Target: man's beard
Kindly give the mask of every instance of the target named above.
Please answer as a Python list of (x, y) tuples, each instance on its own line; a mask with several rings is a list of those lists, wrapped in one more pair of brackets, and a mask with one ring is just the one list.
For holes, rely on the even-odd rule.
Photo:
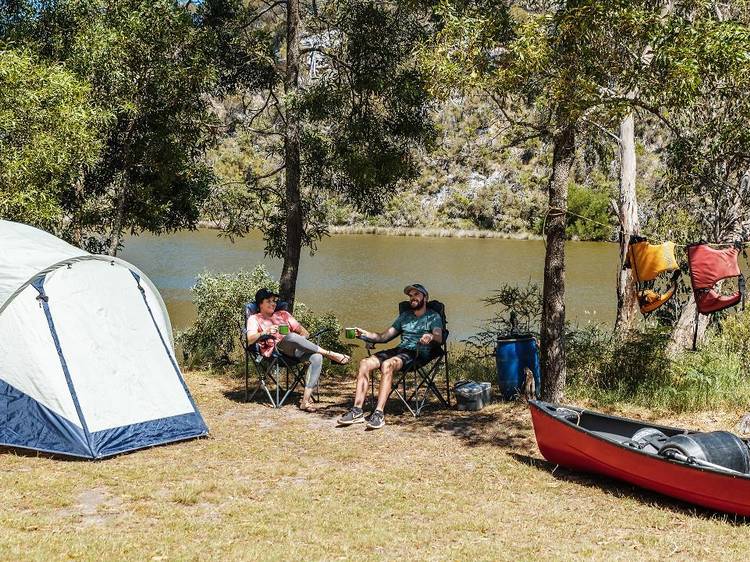
[(421, 308), (424, 303), (424, 299), (416, 300), (415, 298), (414, 300), (410, 300), (410, 307), (412, 310), (416, 310), (420, 308)]

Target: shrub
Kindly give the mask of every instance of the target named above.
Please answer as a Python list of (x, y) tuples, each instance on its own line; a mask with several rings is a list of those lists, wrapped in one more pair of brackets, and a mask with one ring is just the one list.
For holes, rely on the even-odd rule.
[[(193, 288), (193, 301), (197, 310), (196, 322), (188, 329), (178, 334), (177, 341), (181, 346), (189, 364), (195, 366), (226, 365), (238, 358), (242, 348), (239, 340), (244, 321), (243, 307), (245, 303), (252, 301), (258, 289), (265, 287), (278, 292), (278, 282), (272, 278), (264, 266), (260, 265), (250, 272), (242, 270), (232, 274), (216, 274), (208, 272), (200, 275), (196, 284)], [(316, 315), (303, 303), (295, 301), (295, 317), (312, 333), (324, 328), (330, 329), (321, 340), (322, 347), (345, 352), (349, 348), (339, 341), (341, 326), (333, 314)]]
[[(610, 198), (608, 193), (600, 189), (588, 189), (575, 183), (570, 186), (568, 197), (568, 208), (570, 212), (576, 214), (568, 216), (566, 232), (569, 237), (573, 237), (583, 240), (609, 240), (613, 233), (613, 226), (603, 226), (611, 224)], [(579, 215), (592, 220), (586, 220), (574, 215)]]
[[(750, 379), (747, 367), (750, 356), (750, 312), (724, 316), (712, 330), (699, 352), (686, 352), (675, 360), (666, 355), (666, 351), (671, 332), (670, 326), (650, 323), (629, 334), (627, 338), (616, 337), (609, 326), (593, 325), (580, 329), (567, 325), (565, 341), (568, 379), (566, 394), (570, 400), (586, 400), (608, 405), (622, 403), (677, 412), (716, 408), (745, 408), (750, 401)], [(496, 336), (508, 333), (511, 327), (511, 315), (515, 315), (519, 331), (537, 331), (541, 315), (541, 290), (536, 284), (530, 283), (525, 286), (504, 285), (483, 301), (494, 308), (494, 316), (486, 322), (479, 333), (464, 342), (464, 348), (458, 351), (453, 361), (453, 376), (478, 380), (495, 380), (494, 351)]]

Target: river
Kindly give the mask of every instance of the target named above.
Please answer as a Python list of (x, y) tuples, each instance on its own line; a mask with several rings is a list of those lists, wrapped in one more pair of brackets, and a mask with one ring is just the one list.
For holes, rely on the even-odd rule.
[[(336, 235), (322, 240), (315, 255), (303, 254), (297, 297), (317, 312), (333, 311), (343, 324), (378, 330), (386, 328), (397, 314), (397, 302), (403, 298), (402, 288), (409, 283), (420, 282), (429, 289), (431, 297), (443, 301), (446, 305), (451, 336), (454, 341), (469, 337), (492, 312), (480, 300), (504, 283), (525, 284), (530, 281), (542, 284), (544, 245), (543, 241), (457, 238), (411, 237), (367, 235)], [(190, 289), (201, 272), (234, 272), (242, 268), (250, 270), (259, 263), (265, 264), (273, 275), (280, 275), (281, 261), (264, 257), (262, 236), (254, 234), (233, 243), (210, 229), (161, 236), (144, 235), (127, 238), (121, 257), (139, 267), (159, 288), (166, 303), (175, 329), (183, 329), (191, 324), (195, 316)], [(615, 311), (615, 290), (618, 256), (617, 246), (611, 243), (569, 242), (567, 246), (567, 285), (566, 296), (568, 317), (579, 324), (613, 322)]]

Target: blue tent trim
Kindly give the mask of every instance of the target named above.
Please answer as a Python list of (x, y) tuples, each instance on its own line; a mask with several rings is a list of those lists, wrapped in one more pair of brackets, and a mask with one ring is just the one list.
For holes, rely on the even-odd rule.
[(198, 411), (194, 412), (95, 432), (91, 434), (93, 450), (92, 457), (100, 458), (139, 449), (208, 435), (208, 429)]
[(0, 380), (0, 412), (5, 412), (6, 422), (0, 425), (0, 445), (34, 450), (49, 453), (93, 459), (106, 457), (142, 448), (155, 446), (208, 435), (208, 430), (199, 413), (189, 413), (90, 433), (92, 448), (88, 443), (83, 430), (6, 382)]
[(208, 429), (198, 410), (198, 409), (176, 362), (157, 323), (152, 310), (145, 295), (145, 291), (140, 283), (140, 277), (135, 271), (129, 270), (135, 280), (138, 288), (142, 296), (143, 301), (164, 349), (183, 388), (194, 410), (201, 422), (207, 433)]
[(88, 445), (88, 449), (91, 450), (91, 442), (90, 435), (72, 380), (61, 346), (48, 303), (49, 299), (45, 292), (44, 287), (45, 276), (42, 276), (32, 282), (32, 286), (37, 290), (39, 294), (37, 298), (42, 306), (45, 314), (46, 318), (66, 380), (70, 392)]
[(5, 418), (4, 423), (0, 424), (0, 445), (30, 449), (50, 453), (92, 458), (93, 456), (83, 429), (77, 426), (6, 382), (0, 380), (0, 410)]

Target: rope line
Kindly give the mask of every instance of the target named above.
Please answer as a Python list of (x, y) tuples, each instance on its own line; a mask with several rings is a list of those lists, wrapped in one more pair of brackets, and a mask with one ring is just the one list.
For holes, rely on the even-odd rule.
[[(549, 207), (543, 221), (542, 233), (546, 233), (547, 218), (548, 219), (550, 215), (556, 216), (565, 215), (570, 215), (607, 228), (615, 228), (615, 226), (611, 224), (601, 222), (565, 209), (561, 209), (556, 207)], [(730, 247), (735, 245), (735, 243), (705, 242), (709, 245), (723, 247)], [(648, 233), (641, 233), (648, 238), (654, 240), (660, 239), (660, 236), (653, 236)], [(675, 246), (680, 247), (686, 247), (692, 244), (687, 243), (675, 243)], [(742, 246), (750, 246), (750, 241), (745, 240), (740, 241)], [(623, 231), (621, 223), (619, 226), (620, 233)]]

